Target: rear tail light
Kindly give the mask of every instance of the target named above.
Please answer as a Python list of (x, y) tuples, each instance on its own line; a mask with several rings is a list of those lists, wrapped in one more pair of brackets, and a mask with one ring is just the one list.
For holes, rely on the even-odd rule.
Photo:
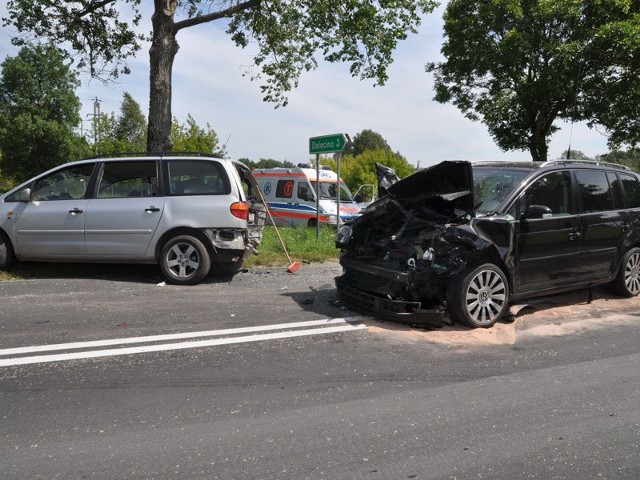
[(236, 202), (231, 205), (230, 210), (232, 215), (243, 220), (247, 220), (249, 215), (249, 208), (246, 202)]

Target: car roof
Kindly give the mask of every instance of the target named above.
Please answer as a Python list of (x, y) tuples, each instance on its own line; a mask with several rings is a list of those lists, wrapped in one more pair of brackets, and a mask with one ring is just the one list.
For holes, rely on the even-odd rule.
[(472, 162), (473, 169), (480, 168), (504, 168), (528, 170), (533, 170), (570, 167), (591, 168), (622, 170), (633, 172), (630, 168), (624, 165), (615, 163), (589, 160), (558, 159), (542, 162), (485, 161)]

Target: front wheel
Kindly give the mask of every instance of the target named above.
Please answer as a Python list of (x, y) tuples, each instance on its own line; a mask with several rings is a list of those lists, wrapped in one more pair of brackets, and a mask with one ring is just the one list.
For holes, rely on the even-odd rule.
[(501, 269), (492, 264), (488, 263), (475, 267), (469, 267), (452, 278), (449, 283), (447, 291), (447, 306), (450, 316), (455, 322), (475, 328), (479, 327), (488, 328), (492, 326), (501, 318), (508, 308), (509, 289), (507, 280)]
[(181, 235), (172, 238), (166, 242), (161, 251), (160, 258), (160, 266), (168, 282), (175, 284), (186, 285), (192, 285), (201, 282), (207, 275), (211, 267), (211, 261), (209, 253), (203, 243), (198, 239), (189, 235)]
[(620, 268), (616, 277), (610, 286), (612, 291), (624, 297), (632, 297), (640, 294), (640, 248), (633, 248), (626, 252), (622, 259)]

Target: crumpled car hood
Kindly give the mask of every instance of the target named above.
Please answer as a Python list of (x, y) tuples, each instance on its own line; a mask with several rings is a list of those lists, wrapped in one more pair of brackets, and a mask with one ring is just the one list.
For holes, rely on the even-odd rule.
[(387, 188), (388, 193), (395, 197), (405, 208), (425, 202), (432, 198), (439, 198), (446, 201), (456, 203), (456, 208), (464, 210), (468, 213), (473, 209), (473, 175), (470, 162), (462, 161), (446, 161), (419, 171), (412, 175), (401, 180)]
[(457, 224), (466, 222), (473, 210), (473, 176), (470, 162), (464, 161), (446, 161), (418, 172), (388, 187), (387, 195), (377, 200), (364, 210), (361, 216), (348, 223), (345, 229), (338, 232), (336, 243), (339, 248), (356, 255), (369, 255), (380, 257), (392, 241), (396, 246), (395, 251), (402, 257), (407, 257), (399, 252), (404, 249), (399, 244), (405, 244), (407, 249), (411, 249), (412, 245), (419, 244), (432, 232), (452, 223)]

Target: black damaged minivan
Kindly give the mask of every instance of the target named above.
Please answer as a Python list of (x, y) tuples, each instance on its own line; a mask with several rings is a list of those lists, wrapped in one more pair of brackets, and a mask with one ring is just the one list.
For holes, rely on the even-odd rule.
[(337, 233), (336, 244), (341, 250), (340, 262), (345, 272), (336, 281), (339, 299), (349, 307), (389, 320), (429, 327), (441, 326), (446, 310), (453, 321), (472, 327), (490, 327), (508, 312), (509, 303), (533, 297), (606, 285), (621, 296), (630, 297), (640, 294), (640, 177), (622, 165), (568, 160), (541, 163), (524, 163), (447, 161), (420, 171), (390, 186), (386, 195), (370, 205), (361, 216), (343, 225)]

